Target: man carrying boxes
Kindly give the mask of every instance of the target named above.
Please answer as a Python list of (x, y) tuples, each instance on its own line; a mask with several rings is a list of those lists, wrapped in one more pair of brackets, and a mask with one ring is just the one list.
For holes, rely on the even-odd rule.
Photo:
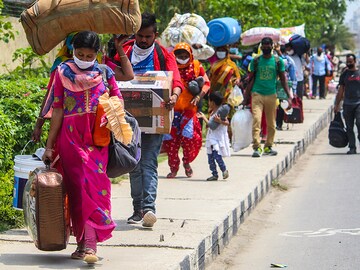
[[(119, 60), (123, 57), (128, 57), (132, 65), (135, 74), (143, 74), (135, 76), (135, 84), (142, 85), (149, 84), (148, 92), (138, 87), (129, 95), (126, 94), (126, 90), (120, 85), (121, 89), (128, 98), (124, 98), (126, 106), (129, 110), (133, 109), (133, 114), (139, 121), (140, 126), (144, 132), (147, 118), (149, 122), (154, 121), (151, 125), (152, 130), (145, 130), (149, 133), (143, 133), (141, 142), (142, 150), (142, 156), (140, 161), (136, 168), (130, 173), (131, 193), (133, 203), (134, 213), (128, 220), (128, 224), (136, 224), (141, 223), (145, 227), (152, 227), (157, 220), (156, 215), (155, 203), (157, 192), (158, 177), (157, 170), (158, 165), (157, 161), (157, 157), (160, 151), (163, 137), (161, 133), (168, 133), (171, 126), (171, 112), (183, 88), (175, 57), (155, 41), (158, 35), (155, 15), (147, 13), (142, 13), (142, 23), (140, 29), (135, 35), (135, 40), (131, 40), (124, 44), (125, 55), (116, 55), (114, 60)], [(137, 99), (144, 103), (142, 108), (133, 108), (127, 104), (135, 99)], [(160, 97), (164, 100), (157, 105), (151, 103), (147, 104), (146, 99), (151, 101)], [(154, 120), (154, 115), (160, 116), (161, 121)], [(149, 93), (150, 88), (154, 93)], [(161, 126), (161, 128), (156, 128), (156, 126)]]

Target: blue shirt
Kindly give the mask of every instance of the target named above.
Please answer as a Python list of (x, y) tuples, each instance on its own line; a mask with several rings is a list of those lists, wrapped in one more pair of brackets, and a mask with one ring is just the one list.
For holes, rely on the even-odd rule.
[[(134, 73), (144, 73), (147, 71), (153, 71), (154, 69), (154, 51), (152, 51), (150, 55), (147, 58), (140, 62), (135, 65), (133, 65), (132, 64)], [(131, 60), (131, 55), (130, 58)]]
[(322, 54), (319, 58), (317, 54), (315, 54), (311, 56), (309, 66), (312, 70), (312, 74), (318, 76), (322, 76), (326, 75), (325, 66), (327, 66), (327, 70), (332, 70), (331, 65), (329, 60), (325, 54)]
[(296, 69), (295, 63), (294, 61), (290, 56), (286, 55), (282, 55), (282, 58), (287, 60), (286, 61), (285, 70), (287, 74), (288, 80), (292, 82), (292, 88), (295, 92), (297, 86)]

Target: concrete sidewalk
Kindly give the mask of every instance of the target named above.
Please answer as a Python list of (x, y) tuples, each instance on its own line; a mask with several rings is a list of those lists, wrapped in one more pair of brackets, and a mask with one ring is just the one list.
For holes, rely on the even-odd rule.
[[(304, 108), (305, 120), (303, 124), (289, 125), (289, 130), (277, 131), (275, 149), (280, 153), (274, 157), (264, 156), (256, 159), (251, 157), (252, 151), (251, 146), (246, 149), (240, 151), (225, 159), (230, 175), (229, 179), (206, 183), (205, 179), (211, 175), (207, 162), (207, 158), (205, 148), (200, 152), (199, 156), (192, 164), (194, 174), (192, 178), (186, 178), (184, 171), (180, 169), (177, 179), (165, 179), (169, 169), (166, 161), (159, 165), (159, 182), (157, 204), (157, 214), (158, 220), (153, 229), (145, 229), (140, 225), (126, 225), (126, 220), (132, 213), (132, 203), (130, 195), (130, 184), (127, 180), (113, 186), (112, 195), (113, 215), (118, 225), (111, 239), (102, 244), (98, 249), (100, 260), (94, 267), (104, 269), (204, 269), (207, 263), (211, 261), (237, 232), (241, 224), (271, 187), (271, 182), (285, 173), (293, 166), (297, 159), (314, 140), (321, 130), (327, 127), (331, 119), (331, 107), (335, 95), (329, 95), (326, 100), (304, 100)], [(0, 269), (81, 269), (88, 266), (81, 261), (75, 261), (70, 259), (69, 255), (75, 248), (73, 237), (67, 249), (59, 252), (43, 252), (36, 249), (26, 231), (21, 229), (8, 231), (0, 235)]]

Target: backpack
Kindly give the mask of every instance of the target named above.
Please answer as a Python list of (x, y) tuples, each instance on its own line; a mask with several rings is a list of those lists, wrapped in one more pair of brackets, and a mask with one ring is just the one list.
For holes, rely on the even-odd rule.
[(338, 148), (342, 148), (347, 146), (348, 144), (348, 139), (342, 118), (340, 112), (339, 112), (335, 114), (334, 119), (330, 124), (329, 128), (328, 133), (329, 144), (334, 147)]
[(107, 172), (108, 177), (113, 178), (118, 177), (122, 175), (130, 172), (134, 170), (141, 158), (141, 131), (137, 121), (130, 113), (126, 112), (125, 120), (130, 124), (133, 131), (132, 139), (130, 144), (126, 145), (120, 142), (115, 139), (113, 134), (111, 134), (111, 138), (109, 146), (109, 152), (108, 159)]
[(155, 44), (155, 49), (157, 53), (159, 62), (160, 64), (160, 70), (165, 71), (166, 71), (166, 66), (165, 59), (164, 55), (160, 46), (156, 41)]
[(303, 54), (308, 52), (310, 48), (310, 43), (308, 39), (297, 34), (294, 35), (290, 37), (289, 42), (290, 44), (294, 50), (295, 53), (301, 57)]
[[(279, 56), (275, 55), (274, 55), (276, 66), (277, 77), (276, 84), (276, 93), (278, 98), (281, 99), (287, 99), (288, 97), (287, 93), (286, 93), (281, 84), (281, 81), (277, 78), (279, 78), (280, 70), (280, 63)], [(260, 56), (253, 58), (254, 62), (254, 80), (255, 78), (255, 74), (257, 70), (258, 64), (258, 59)]]

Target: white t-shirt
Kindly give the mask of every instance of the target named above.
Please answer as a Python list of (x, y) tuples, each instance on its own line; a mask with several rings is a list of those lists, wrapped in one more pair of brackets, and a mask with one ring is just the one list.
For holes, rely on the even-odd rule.
[(298, 55), (294, 54), (295, 55), (289, 55), (294, 61), (295, 64), (296, 76), (298, 82), (304, 80), (304, 75), (303, 68), (306, 64), (305, 60), (302, 56), (301, 59)]

